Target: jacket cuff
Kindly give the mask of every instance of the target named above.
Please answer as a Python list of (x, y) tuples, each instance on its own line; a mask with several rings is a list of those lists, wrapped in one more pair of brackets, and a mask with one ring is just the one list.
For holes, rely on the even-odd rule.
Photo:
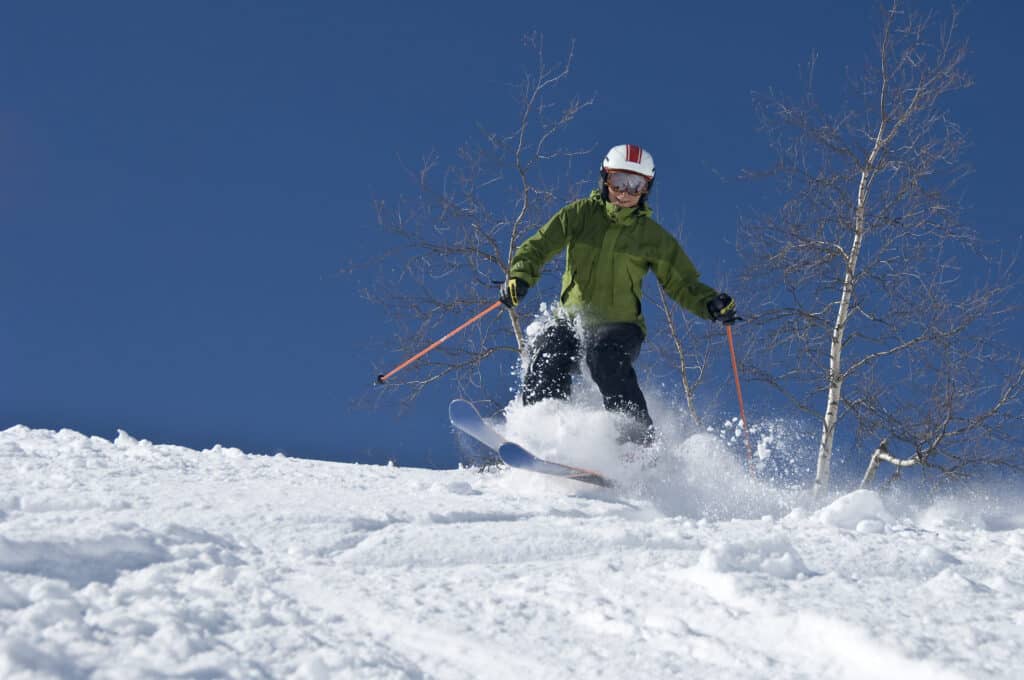
[(525, 272), (520, 270), (513, 270), (508, 273), (510, 277), (519, 279), (523, 281), (528, 285), (532, 287), (536, 283), (537, 277), (532, 276)]

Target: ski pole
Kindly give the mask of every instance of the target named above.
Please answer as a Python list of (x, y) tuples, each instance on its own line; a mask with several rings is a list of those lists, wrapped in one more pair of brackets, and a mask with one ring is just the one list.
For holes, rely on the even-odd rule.
[(460, 332), (503, 304), (499, 300), (488, 307), (479, 313), (422, 350), (413, 356), (404, 361), (390, 371), (377, 377), (377, 384), (383, 384), (393, 375), (410, 364), (414, 362)]
[(739, 377), (738, 371), (731, 324), (727, 324), (726, 327), (728, 343), (736, 387), (740, 413), (741, 423), (744, 433), (748, 457), (748, 465), (749, 469), (753, 470), (753, 454), (749, 436), (749, 432), (746, 421), (744, 405)]

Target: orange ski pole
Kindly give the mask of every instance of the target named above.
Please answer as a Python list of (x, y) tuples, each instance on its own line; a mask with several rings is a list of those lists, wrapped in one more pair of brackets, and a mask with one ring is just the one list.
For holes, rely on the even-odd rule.
[(397, 366), (390, 371), (377, 377), (377, 384), (384, 384), (389, 378), (399, 371), (420, 358), (480, 319), (503, 304), (499, 299), (488, 307), (447, 334)]
[(748, 456), (748, 466), (752, 471), (753, 467), (753, 453), (750, 441), (748, 428), (745, 415), (745, 411), (738, 371), (732, 331), (732, 324), (726, 325), (728, 344), (730, 352), (739, 405), (741, 423), (745, 439)]

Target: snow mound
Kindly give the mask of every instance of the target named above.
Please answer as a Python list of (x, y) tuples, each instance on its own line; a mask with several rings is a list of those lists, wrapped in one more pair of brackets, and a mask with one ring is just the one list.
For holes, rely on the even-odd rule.
[(108, 583), (116, 579), (120, 571), (141, 569), (155, 563), (170, 560), (170, 555), (147, 531), (129, 534), (113, 534), (93, 539), (74, 539), (59, 541), (20, 541), (8, 540), (0, 536), (0, 570), (15, 573), (29, 573), (38, 574), (66, 581), (77, 588), (94, 581)]
[(952, 567), (944, 569), (927, 581), (926, 586), (935, 596), (942, 598), (947, 597), (952, 593), (956, 593), (962, 596), (971, 597), (977, 597), (991, 594), (993, 590), (964, 576)]
[(801, 556), (784, 536), (779, 535), (771, 537), (731, 543), (717, 543), (702, 551), (699, 562), (701, 567), (714, 572), (736, 572), (761, 573), (781, 579), (793, 579), (810, 574)]
[(881, 533), (884, 529), (884, 525), (893, 521), (881, 498), (876, 492), (862, 489), (840, 497), (813, 515), (824, 524), (839, 528), (867, 533)]

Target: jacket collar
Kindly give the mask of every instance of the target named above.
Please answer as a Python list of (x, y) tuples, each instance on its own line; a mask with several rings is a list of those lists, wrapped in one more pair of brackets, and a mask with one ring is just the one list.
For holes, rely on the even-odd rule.
[(652, 214), (652, 210), (648, 206), (629, 208), (623, 208), (603, 199), (600, 190), (595, 189), (590, 195), (590, 199), (601, 203), (605, 213), (612, 222), (624, 226), (631, 226), (636, 224), (641, 217), (648, 217)]

